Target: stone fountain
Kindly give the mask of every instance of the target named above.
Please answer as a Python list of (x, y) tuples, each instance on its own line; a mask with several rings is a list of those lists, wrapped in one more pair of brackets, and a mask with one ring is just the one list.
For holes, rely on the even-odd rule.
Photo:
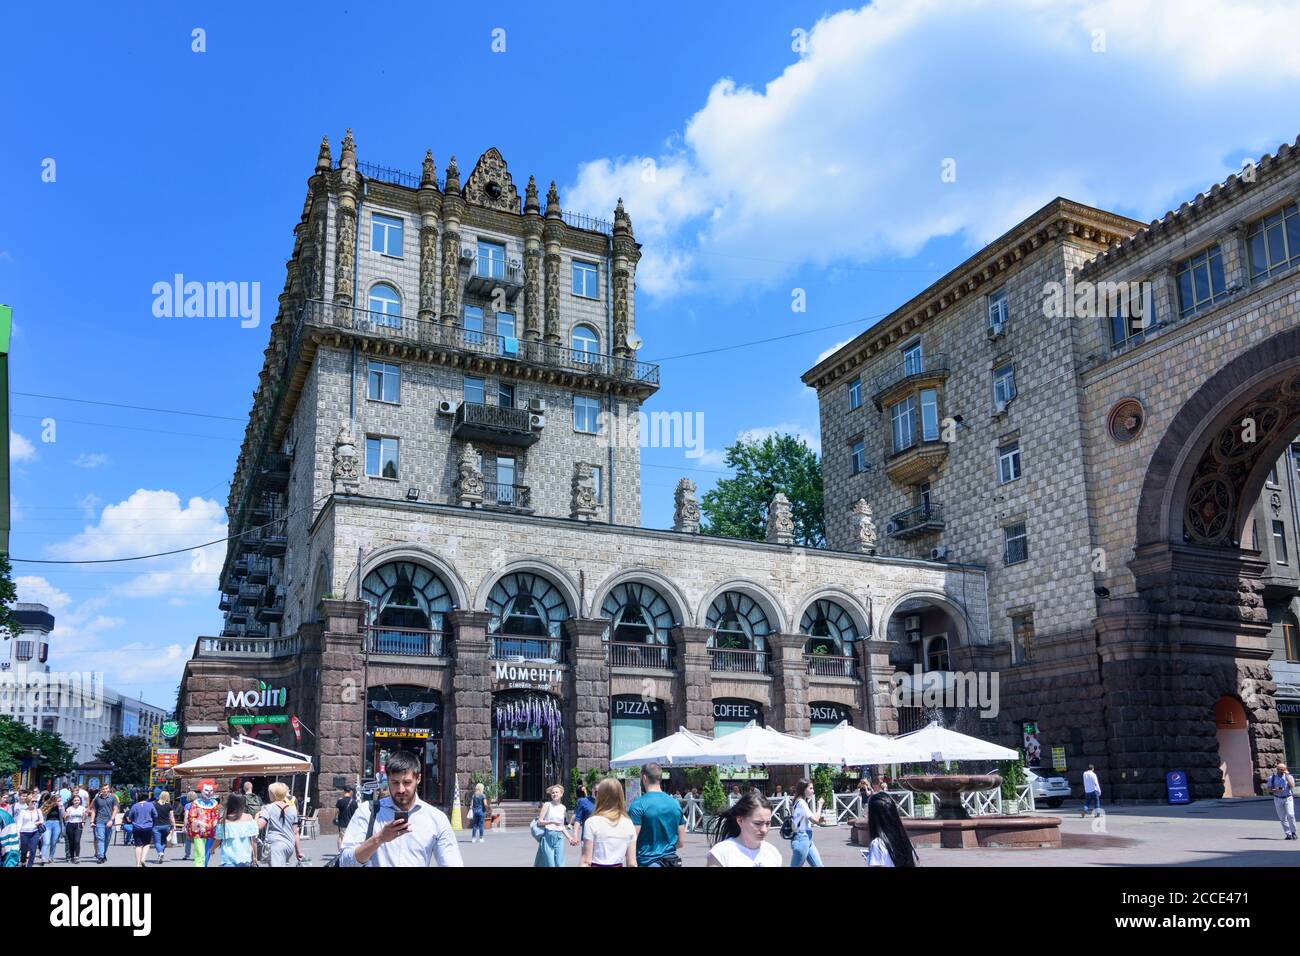
[(1002, 779), (998, 774), (925, 774), (904, 776), (896, 779), (895, 785), (910, 792), (931, 794), (937, 802), (935, 818), (953, 820), (971, 819), (960, 799), (961, 792), (985, 792), (1001, 787)]

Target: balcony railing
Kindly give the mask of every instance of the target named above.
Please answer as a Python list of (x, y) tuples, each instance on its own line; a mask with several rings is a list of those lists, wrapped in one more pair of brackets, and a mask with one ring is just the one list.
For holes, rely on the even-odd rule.
[(531, 506), (530, 486), (526, 486), (493, 482), (484, 482), (484, 495), (483, 506), (523, 510), (529, 510)]
[(444, 633), (440, 631), (374, 626), (366, 627), (367, 648), (370, 653), (420, 657), (446, 657), (446, 641)]
[(494, 442), (526, 447), (535, 443), (540, 437), (540, 431), (532, 429), (532, 413), (527, 409), (465, 401), (461, 403), (456, 412), (453, 424), (453, 436), (464, 440)]
[(709, 648), (711, 670), (716, 671), (761, 674), (769, 674), (768, 652), (740, 649)]
[(294, 656), (300, 651), (300, 640), (297, 636), (272, 638), (230, 637), (223, 636), (214, 638), (199, 638), (198, 656), (208, 657), (255, 658), (277, 658)]
[(911, 379), (929, 375), (946, 374), (948, 370), (946, 355), (941, 353), (922, 356), (921, 360), (905, 360), (876, 378), (873, 398), (878, 404), (882, 395), (900, 384)]
[(265, 557), (252, 557), (248, 564), (247, 581), (256, 584), (265, 584), (269, 580), (270, 570), (270, 560)]
[(490, 656), (494, 659), (507, 659), (518, 658), (555, 663), (565, 663), (567, 640), (555, 638), (533, 638), (514, 636), (493, 636), (491, 642)]
[(631, 358), (583, 351), (530, 339), (491, 335), (459, 326), (421, 320), (416, 317), (395, 315), (319, 301), (310, 301), (304, 305), (303, 321), (306, 325), (327, 328), (344, 328), (367, 335), (451, 349), (463, 353), (501, 357), (539, 366), (564, 368), (574, 373), (636, 381), (658, 386), (659, 382), (659, 367), (653, 363), (639, 362)]
[(675, 660), (673, 645), (649, 644), (610, 641), (608, 645), (608, 659), (611, 667), (649, 668), (653, 669), (674, 670)]
[(806, 654), (805, 659), (807, 667), (807, 673), (814, 676), (852, 678), (856, 676), (856, 663), (854, 657), (814, 654)]
[(263, 590), (262, 586), (254, 584), (245, 583), (240, 585), (236, 600), (238, 604), (251, 607), (258, 604), (262, 596)]
[(419, 175), (393, 168), (365, 162), (357, 162), (357, 171), (365, 177), (413, 189), (419, 189), (421, 180)]
[(886, 532), (890, 537), (904, 540), (941, 530), (944, 526), (942, 505), (931, 502), (892, 515), (886, 524)]

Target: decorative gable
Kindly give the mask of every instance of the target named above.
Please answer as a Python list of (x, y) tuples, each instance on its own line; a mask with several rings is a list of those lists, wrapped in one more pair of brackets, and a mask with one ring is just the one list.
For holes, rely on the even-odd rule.
[(479, 158), (464, 187), (463, 194), (466, 201), (484, 207), (510, 212), (518, 213), (520, 209), (519, 195), (503, 158), (494, 146), (488, 150)]

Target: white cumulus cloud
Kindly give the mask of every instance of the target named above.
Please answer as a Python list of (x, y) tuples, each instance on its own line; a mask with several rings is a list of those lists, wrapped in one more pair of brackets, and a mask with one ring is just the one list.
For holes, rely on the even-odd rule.
[(35, 460), (36, 452), (34, 444), (29, 440), (20, 434), (10, 430), (10, 458), (13, 463), (18, 463)]
[(108, 460), (108, 455), (101, 453), (81, 453), (73, 462), (74, 466), (85, 469), (93, 469), (104, 465)]

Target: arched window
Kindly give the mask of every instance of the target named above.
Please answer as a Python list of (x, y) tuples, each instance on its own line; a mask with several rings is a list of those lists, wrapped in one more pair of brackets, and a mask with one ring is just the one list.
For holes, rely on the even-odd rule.
[(523, 572), (507, 575), (495, 584), (486, 602), (486, 609), (490, 614), (489, 633), (558, 638), (562, 636), (561, 626), (572, 614), (562, 593), (547, 579), (535, 574)]
[(668, 602), (654, 588), (639, 582), (625, 582), (613, 588), (602, 603), (602, 614), (613, 623), (612, 640), (619, 643), (650, 644), (670, 644), (669, 631), (678, 624)]
[(599, 349), (599, 341), (597, 333), (590, 327), (585, 325), (576, 325), (572, 334), (572, 347), (575, 352), (575, 360), (581, 362), (595, 362)]
[(376, 314), (371, 317), (377, 324), (396, 328), (401, 326), (401, 303), (400, 294), (392, 285), (380, 282), (370, 288), (368, 310)]
[(948, 642), (946, 636), (938, 636), (930, 639), (927, 645), (926, 664), (926, 671), (950, 671), (948, 648)]
[(371, 607), (372, 622), (375, 627), (440, 631), (444, 630), (444, 614), (454, 607), (449, 589), (438, 575), (423, 566), (410, 561), (398, 561), (383, 565), (368, 574), (362, 583), (361, 596)]
[(847, 611), (836, 602), (821, 598), (808, 608), (801, 618), (800, 633), (810, 636), (805, 646), (805, 654), (847, 656), (852, 653), (851, 643), (858, 638), (856, 626)]
[(772, 629), (766, 614), (760, 605), (748, 595), (740, 592), (728, 591), (718, 596), (711, 604), (707, 616), (707, 623), (714, 633), (709, 639), (708, 646), (720, 649), (766, 650), (766, 637)]

